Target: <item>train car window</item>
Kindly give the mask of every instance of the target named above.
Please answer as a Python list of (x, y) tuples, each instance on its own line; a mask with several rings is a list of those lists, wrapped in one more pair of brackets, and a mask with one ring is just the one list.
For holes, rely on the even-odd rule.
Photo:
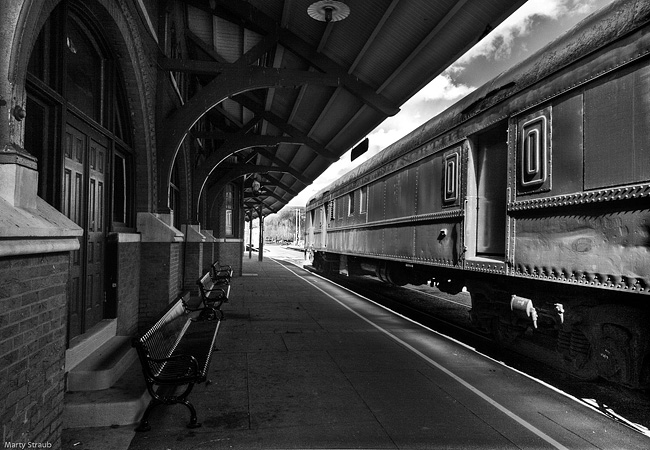
[(366, 211), (367, 188), (365, 186), (360, 188), (359, 193), (360, 194), (359, 199), (359, 212), (361, 213), (365, 213)]
[(477, 135), (477, 216), (476, 249), (477, 255), (494, 256), (503, 256), (505, 252), (507, 187), (507, 155), (508, 151), (507, 136), (507, 123), (503, 123)]
[(329, 202), (330, 209), (329, 210), (329, 214), (330, 220), (335, 220), (336, 214), (335, 215), (336, 204), (336, 200), (331, 200), (333, 201)]
[(350, 216), (354, 214), (355, 212), (355, 204), (354, 199), (355, 201), (354, 192), (352, 192), (348, 194), (348, 216)]
[(550, 125), (551, 109), (547, 108), (521, 118), (518, 122), (518, 128), (519, 132), (517, 144), (517, 178), (518, 194), (524, 194), (544, 191), (550, 189), (551, 149), (550, 141), (551, 135)]

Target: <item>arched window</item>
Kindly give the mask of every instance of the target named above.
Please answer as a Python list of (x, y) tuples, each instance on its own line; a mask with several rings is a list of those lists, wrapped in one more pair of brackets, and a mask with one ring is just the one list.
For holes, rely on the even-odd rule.
[(224, 202), (225, 218), (225, 235), (230, 237), (234, 235), (233, 228), (233, 220), (234, 198), (234, 187), (231, 183), (225, 186)]
[(180, 180), (178, 170), (178, 165), (179, 164), (175, 163), (172, 169), (171, 181), (169, 189), (170, 207), (171, 212), (172, 216), (172, 225), (178, 229), (180, 229)]

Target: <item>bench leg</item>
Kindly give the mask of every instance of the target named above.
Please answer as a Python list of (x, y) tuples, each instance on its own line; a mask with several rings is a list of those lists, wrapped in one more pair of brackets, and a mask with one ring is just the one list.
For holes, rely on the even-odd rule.
[(145, 432), (151, 429), (148, 419), (151, 412), (156, 406), (161, 404), (163, 404), (154, 400), (156, 399), (152, 399), (146, 409), (138, 427), (134, 431), (141, 432)]
[(201, 427), (202, 424), (198, 422), (196, 411), (192, 404), (187, 400), (183, 400), (179, 403), (185, 404), (183, 405), (187, 406), (190, 411), (191, 416), (189, 424), (186, 426), (189, 428), (196, 428)]
[[(148, 419), (151, 412), (156, 406), (165, 404), (157, 401), (152, 400), (149, 404), (141, 420), (139, 426), (134, 430), (138, 432), (143, 432), (150, 431), (151, 427)], [(202, 424), (198, 422), (197, 414), (195, 409), (191, 403), (187, 400), (181, 400), (175, 403), (180, 403), (184, 405), (189, 409), (190, 413), (190, 421), (187, 426), (189, 428), (197, 428), (202, 426)]]

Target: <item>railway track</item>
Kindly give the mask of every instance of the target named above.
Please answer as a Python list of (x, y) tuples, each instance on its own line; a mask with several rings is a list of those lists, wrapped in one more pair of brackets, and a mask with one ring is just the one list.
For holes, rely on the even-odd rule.
[(371, 277), (353, 277), (331, 276), (329, 279), (399, 314), (439, 332), (472, 346), (481, 348), (494, 345), (494, 341), (487, 335), (476, 331), (471, 325), (469, 317), (470, 305), (465, 302), (456, 300), (444, 294), (440, 295), (425, 291), (421, 288), (390, 286)]

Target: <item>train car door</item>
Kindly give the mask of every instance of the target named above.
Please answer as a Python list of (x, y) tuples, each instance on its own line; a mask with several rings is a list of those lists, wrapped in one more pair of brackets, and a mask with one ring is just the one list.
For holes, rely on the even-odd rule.
[(505, 256), (506, 238), (507, 172), (507, 157), (508, 153), (507, 138), (507, 122), (478, 135), (476, 141), (476, 187), (477, 191), (476, 204), (476, 256), (501, 257)]
[(306, 218), (308, 221), (306, 228), (307, 232), (307, 238), (305, 244), (306, 247), (312, 246), (314, 243), (314, 232), (316, 225), (316, 210), (311, 210), (307, 211)]
[(329, 202), (326, 202), (321, 208), (321, 247), (326, 249), (327, 245), (327, 225), (329, 216), (328, 212), (329, 206)]

